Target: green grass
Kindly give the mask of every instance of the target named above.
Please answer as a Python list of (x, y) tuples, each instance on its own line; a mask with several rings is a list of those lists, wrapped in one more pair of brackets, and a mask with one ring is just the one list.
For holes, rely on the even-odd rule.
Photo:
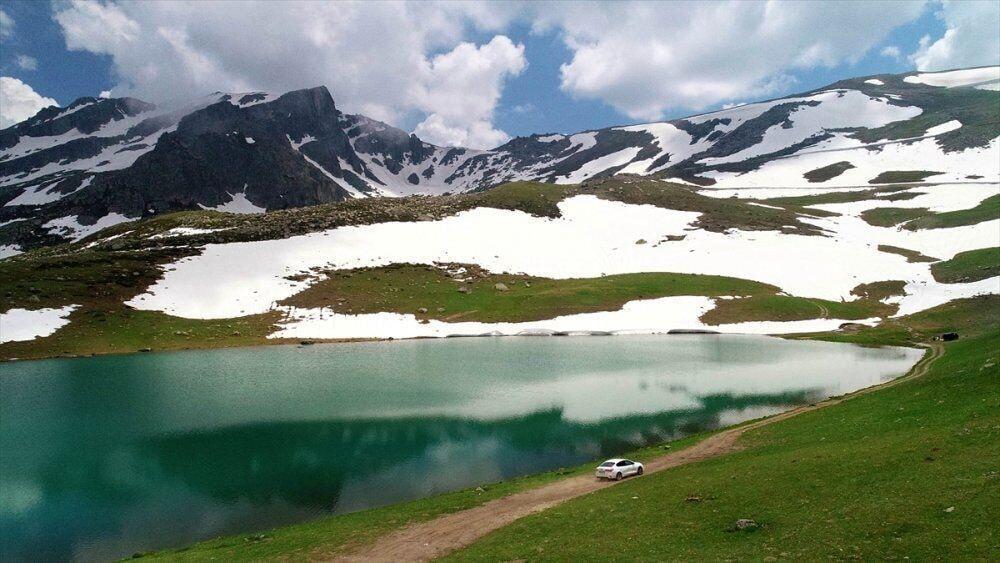
[(886, 227), (890, 227), (930, 214), (928, 208), (908, 208), (880, 207), (862, 211), (859, 217), (872, 226)]
[(905, 295), (905, 288), (906, 282), (901, 280), (887, 280), (862, 284), (854, 288), (851, 293), (862, 299), (873, 300), (881, 300), (889, 297)]
[(806, 180), (811, 183), (824, 182), (838, 176), (851, 169), (856, 167), (848, 161), (841, 161), (807, 172), (803, 175)]
[(881, 184), (904, 183), (921, 182), (928, 177), (943, 174), (943, 172), (925, 171), (886, 171), (879, 174), (868, 182), (871, 184)]
[(812, 339), (860, 344), (866, 346), (896, 345), (903, 346), (930, 341), (947, 332), (957, 332), (963, 337), (980, 334), (995, 332), (1000, 324), (1000, 295), (985, 295), (971, 298), (952, 301), (936, 307), (900, 318), (890, 318), (873, 327), (865, 327), (855, 331), (845, 332), (830, 332), (792, 335), (787, 337), (798, 339)]
[(267, 335), (275, 330), (274, 324), (279, 318), (279, 313), (268, 313), (232, 319), (205, 320), (181, 318), (158, 312), (133, 310), (119, 305), (106, 308), (86, 307), (69, 314), (70, 323), (49, 336), (28, 341), (8, 342), (0, 345), (0, 359), (35, 359), (106, 354), (131, 353), (146, 349), (156, 351), (285, 344), (291, 341), (283, 339), (266, 339)]
[(963, 283), (981, 280), (1000, 275), (1000, 247), (992, 247), (962, 252), (956, 255), (952, 259), (936, 263), (931, 266), (932, 274), (937, 281), (943, 283)]
[(792, 209), (802, 209), (813, 205), (845, 203), (881, 199), (889, 201), (901, 199), (909, 199), (919, 194), (903, 193), (897, 193), (909, 189), (909, 186), (888, 186), (861, 190), (837, 191), (819, 194), (800, 196), (788, 196), (763, 199), (759, 201), (771, 205), (780, 206)]
[(904, 224), (904, 228), (911, 230), (948, 228), (971, 225), (993, 220), (1000, 219), (1000, 195), (994, 195), (984, 200), (974, 207), (968, 209), (934, 214), (912, 220)]
[[(778, 291), (776, 287), (756, 282), (720, 276), (666, 273), (639, 273), (580, 279), (553, 279), (519, 275), (490, 273), (471, 265), (461, 266), (467, 269), (460, 281), (452, 278), (443, 269), (414, 265), (395, 265), (381, 268), (331, 272), (329, 278), (282, 302), (299, 307), (328, 307), (338, 312), (369, 313), (386, 311), (415, 314), (419, 318), (449, 321), (518, 322), (546, 319), (562, 315), (619, 309), (626, 301), (681, 295), (699, 295), (703, 296), (773, 294)], [(499, 282), (509, 288), (502, 292), (493, 287)], [(470, 293), (459, 293), (459, 287), (467, 288)]]
[[(985, 317), (974, 300), (926, 315), (916, 323), (928, 327), (929, 316), (940, 316), (935, 332), (963, 322), (962, 316), (979, 316), (972, 324), (985, 329), (946, 345), (946, 353), (925, 376), (752, 431), (742, 441), (744, 449), (730, 455), (657, 473), (585, 496), (515, 522), (447, 558), (454, 560), (592, 560), (599, 554), (623, 560), (759, 560), (770, 557), (793, 560), (848, 559), (919, 559), (995, 560), (1000, 533), (1000, 479), (995, 462), (1000, 455), (1000, 334), (996, 327), (997, 299)], [(761, 525), (752, 531), (731, 531), (736, 519), (751, 518)], [(701, 496), (702, 503), (684, 502), (689, 493)]]
[(924, 255), (920, 252), (890, 245), (878, 245), (877, 248), (879, 251), (899, 255), (907, 258), (907, 261), (912, 263), (923, 262), (933, 262), (938, 261), (938, 259)]
[(882, 303), (875, 299), (864, 299), (842, 302), (782, 295), (760, 295), (749, 297), (717, 301), (716, 307), (703, 315), (700, 319), (707, 324), (716, 325), (749, 321), (791, 321), (821, 318), (835, 318), (853, 320), (887, 316), (895, 312), (897, 307)]

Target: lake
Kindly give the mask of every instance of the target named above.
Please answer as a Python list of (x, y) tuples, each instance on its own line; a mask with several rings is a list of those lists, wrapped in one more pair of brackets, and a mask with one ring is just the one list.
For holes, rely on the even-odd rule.
[(904, 373), (922, 356), (919, 350), (723, 335), (470, 338), (176, 352), (0, 364), (0, 560), (98, 560), (373, 507), (608, 457), (634, 448), (757, 417), (886, 381)]

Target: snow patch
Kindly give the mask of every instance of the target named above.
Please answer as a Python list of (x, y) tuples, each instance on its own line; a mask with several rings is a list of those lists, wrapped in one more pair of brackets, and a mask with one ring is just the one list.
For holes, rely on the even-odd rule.
[(0, 245), (0, 260), (17, 255), (23, 253), (21, 247), (17, 245)]
[(244, 184), (243, 191), (235, 194), (228, 192), (226, 193), (232, 198), (229, 202), (213, 207), (209, 207), (199, 204), (202, 209), (219, 211), (238, 214), (256, 214), (265, 213), (266, 209), (256, 205), (249, 201), (246, 195), (247, 184)]
[(561, 178), (556, 179), (556, 184), (571, 184), (581, 182), (599, 173), (615, 167), (622, 166), (630, 162), (641, 151), (641, 147), (631, 147), (588, 161), (584, 165)]
[(0, 343), (15, 341), (25, 341), (50, 335), (63, 326), (69, 323), (68, 317), (79, 305), (68, 305), (60, 308), (49, 308), (34, 310), (12, 309), (4, 313), (0, 313)]
[(51, 233), (69, 238), (74, 242), (103, 229), (125, 222), (131, 221), (135, 219), (113, 212), (98, 219), (93, 225), (84, 225), (78, 222), (79, 216), (67, 216), (52, 220), (42, 225)]
[[(155, 234), (150, 236), (149, 239), (157, 239), (181, 236), (189, 236), (212, 233), (221, 231), (226, 229), (208, 229), (185, 227), (176, 227), (162, 233)], [(114, 236), (103, 240), (109, 240), (121, 235)]]
[(712, 299), (699, 296), (675, 296), (656, 299), (629, 301), (618, 311), (573, 314), (542, 321), (516, 323), (446, 322), (434, 320), (422, 324), (413, 314), (381, 313), (354, 315), (339, 314), (323, 309), (298, 309), (287, 307), (279, 308), (288, 316), (278, 324), (281, 328), (267, 337), (272, 338), (320, 338), (337, 339), (360, 338), (406, 338), (493, 334), (499, 335), (544, 334), (555, 332), (585, 333), (593, 330), (634, 334), (662, 334), (674, 329), (704, 329), (727, 333), (768, 334), (807, 332), (834, 330), (847, 320), (824, 319), (784, 322), (753, 322), (711, 326), (700, 322), (699, 317), (715, 306)]
[(906, 83), (945, 87), (955, 87), (971, 85), (986, 82), (1000, 81), (1000, 66), (928, 73), (921, 73), (916, 75), (908, 76), (903, 79)]
[(956, 130), (962, 127), (962, 123), (958, 120), (952, 120), (945, 123), (931, 127), (925, 132), (925, 136), (931, 136), (943, 134), (952, 131)]

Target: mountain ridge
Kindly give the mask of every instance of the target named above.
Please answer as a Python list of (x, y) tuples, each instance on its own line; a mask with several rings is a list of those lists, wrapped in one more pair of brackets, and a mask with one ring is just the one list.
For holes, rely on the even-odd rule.
[[(492, 150), (436, 146), (400, 129), (365, 116), (340, 112), (325, 85), (276, 95), (260, 92), (211, 94), (175, 108), (161, 108), (134, 98), (79, 98), (65, 108), (47, 107), (31, 118), (0, 132), (0, 244), (8, 255), (29, 248), (82, 238), (98, 225), (186, 209), (256, 212), (313, 205), (361, 197), (434, 194), (484, 190), (508, 181), (529, 180), (570, 184), (626, 172), (719, 187), (756, 186), (759, 182), (832, 185), (849, 181), (863, 186), (884, 172), (927, 169), (928, 181), (957, 180), (973, 175), (994, 182), (997, 171), (982, 168), (982, 152), (996, 152), (1000, 126), (991, 116), (1000, 93), (1000, 67), (983, 67), (936, 73), (885, 74), (846, 79), (812, 91), (668, 121), (603, 128), (571, 134), (537, 134), (515, 138)], [(830, 167), (841, 152), (850, 167), (820, 181), (806, 180), (805, 174)]]

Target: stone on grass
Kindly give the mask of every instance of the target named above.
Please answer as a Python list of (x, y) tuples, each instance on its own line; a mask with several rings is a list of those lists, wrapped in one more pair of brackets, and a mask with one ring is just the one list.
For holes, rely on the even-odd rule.
[(497, 283), (494, 285), (494, 289), (501, 292), (508, 291), (508, 287), (503, 283)]
[(759, 527), (758, 523), (751, 519), (738, 519), (735, 523), (735, 530), (744, 530), (755, 529)]

